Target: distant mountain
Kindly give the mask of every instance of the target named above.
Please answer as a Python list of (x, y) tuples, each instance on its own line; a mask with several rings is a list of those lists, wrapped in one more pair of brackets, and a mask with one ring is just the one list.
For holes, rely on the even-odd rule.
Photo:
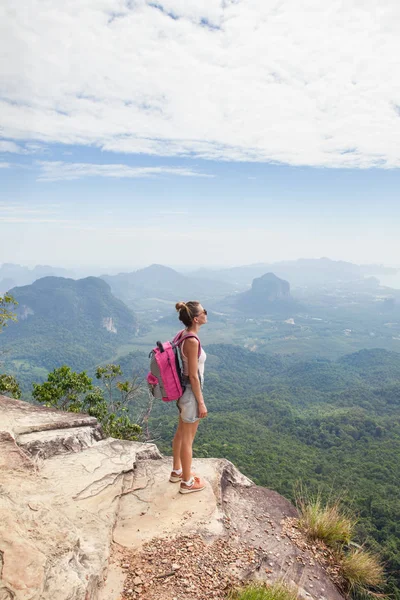
[(234, 297), (234, 305), (241, 311), (250, 314), (284, 313), (293, 311), (296, 305), (296, 303), (290, 295), (290, 284), (286, 281), (279, 278), (274, 273), (267, 273), (253, 280), (251, 289)]
[(203, 302), (210, 298), (220, 298), (234, 291), (234, 287), (231, 283), (204, 279), (200, 277), (188, 277), (179, 273), (173, 269), (158, 264), (154, 264), (143, 269), (129, 273), (123, 273), (113, 276), (105, 275), (101, 278), (110, 285), (113, 293), (131, 307), (135, 307), (139, 300), (148, 299), (157, 299), (174, 302), (181, 300), (198, 300)]
[(192, 277), (203, 277), (231, 282), (240, 287), (249, 286), (255, 277), (259, 277), (267, 272), (272, 272), (279, 277), (290, 281), (292, 285), (297, 287), (310, 286), (318, 286), (340, 282), (355, 281), (363, 278), (368, 275), (380, 275), (395, 274), (398, 270), (385, 267), (381, 265), (359, 265), (344, 261), (335, 261), (325, 257), (317, 259), (300, 259), (293, 261), (285, 261), (274, 263), (262, 263), (216, 270), (208, 269), (203, 269), (187, 274)]
[(31, 269), (22, 265), (11, 263), (5, 263), (0, 266), (0, 294), (2, 294), (14, 287), (28, 285), (40, 278), (48, 276), (72, 277), (72, 273), (66, 269), (58, 267), (54, 267), (47, 265), (38, 265)]
[(11, 293), (19, 303), (17, 311), (18, 322), (9, 325), (1, 335), (2, 344), (7, 350), (6, 361), (27, 361), (31, 365), (48, 369), (65, 364), (81, 370), (109, 356), (121, 344), (131, 339), (137, 333), (138, 325), (135, 315), (123, 302), (113, 296), (107, 283), (98, 278), (90, 277), (76, 281), (71, 279), (52, 277), (45, 277), (28, 286), (12, 288)]

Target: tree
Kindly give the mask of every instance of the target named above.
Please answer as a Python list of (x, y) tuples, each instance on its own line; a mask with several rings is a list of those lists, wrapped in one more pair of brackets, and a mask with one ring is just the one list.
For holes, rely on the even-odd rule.
[[(137, 376), (133, 376), (131, 381), (120, 381), (123, 374), (120, 365), (112, 364), (108, 364), (103, 367), (96, 368), (96, 378), (101, 381), (107, 397), (105, 404), (107, 407), (107, 413), (101, 421), (104, 429), (108, 435), (121, 439), (136, 439), (143, 429), (137, 424), (132, 422), (128, 414), (129, 406), (139, 393), (141, 389), (141, 384)], [(99, 409), (100, 405), (96, 408)]]
[(15, 307), (18, 305), (17, 301), (9, 294), (7, 293), (3, 296), (4, 297), (0, 296), (0, 333), (2, 328), (6, 326), (9, 320), (16, 321), (16, 314), (12, 312), (13, 311), (9, 309)]
[(0, 374), (0, 393), (7, 395), (10, 394), (14, 398), (18, 399), (21, 398), (21, 390), (19, 385), (15, 377), (11, 375), (4, 374)]
[(71, 412), (81, 412), (83, 408), (84, 398), (84, 394), (93, 388), (91, 379), (84, 371), (80, 373), (73, 372), (69, 366), (64, 366), (55, 369), (48, 375), (48, 379), (42, 384), (33, 383), (33, 398), (48, 407), (52, 407)]
[(96, 378), (101, 380), (102, 384), (106, 391), (109, 407), (112, 412), (116, 412), (121, 409), (128, 406), (131, 401), (136, 398), (141, 389), (142, 385), (137, 376), (133, 376), (132, 381), (122, 381), (118, 378), (124, 376), (120, 365), (112, 364), (108, 364), (103, 367), (98, 367), (96, 370)]
[[(102, 381), (104, 389), (92, 385), (92, 380), (84, 371), (80, 373), (73, 372), (70, 367), (64, 366), (53, 370), (48, 376), (47, 381), (42, 384), (33, 384), (33, 398), (44, 405), (72, 412), (85, 412), (97, 418), (107, 436), (114, 437), (120, 439), (137, 440), (141, 432), (141, 427), (137, 424), (132, 422), (127, 413), (128, 409), (128, 403), (132, 401), (139, 388), (139, 384), (135, 380), (131, 382), (121, 382), (116, 379), (122, 375), (122, 371), (119, 365), (110, 364), (105, 367), (99, 367), (96, 372), (96, 378)], [(106, 392), (108, 398), (104, 397)]]
[[(16, 314), (9, 309), (18, 305), (17, 301), (9, 294), (6, 293), (4, 296), (0, 296), (0, 334), (4, 327), (8, 324), (8, 321), (16, 321)], [(0, 393), (9, 394), (16, 398), (21, 398), (21, 390), (19, 385), (14, 376), (6, 374), (0, 374)]]

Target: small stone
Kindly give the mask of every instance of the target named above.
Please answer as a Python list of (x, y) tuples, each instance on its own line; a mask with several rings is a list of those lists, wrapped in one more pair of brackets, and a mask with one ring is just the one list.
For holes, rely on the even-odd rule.
[(168, 559), (164, 559), (160, 562), (162, 562), (162, 564), (167, 564), (168, 563)]
[(133, 583), (135, 586), (139, 586), (143, 583), (141, 578), (139, 577), (135, 577), (133, 581)]
[(173, 563), (171, 568), (175, 571), (180, 569), (180, 565), (175, 563)]

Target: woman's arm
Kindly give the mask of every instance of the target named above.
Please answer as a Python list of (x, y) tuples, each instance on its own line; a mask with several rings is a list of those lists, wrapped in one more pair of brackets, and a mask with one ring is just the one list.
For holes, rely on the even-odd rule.
[(199, 342), (194, 338), (188, 338), (185, 342), (185, 351), (188, 361), (188, 374), (191, 386), (198, 404), (200, 418), (207, 416), (207, 409), (205, 405), (201, 388), (198, 372), (198, 358)]

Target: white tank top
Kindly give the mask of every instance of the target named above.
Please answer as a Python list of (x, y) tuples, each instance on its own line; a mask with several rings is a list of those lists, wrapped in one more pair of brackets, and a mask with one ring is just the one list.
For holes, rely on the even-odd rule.
[[(204, 378), (204, 365), (206, 358), (206, 354), (203, 348), (201, 348), (201, 353), (198, 359), (198, 368), (200, 379), (203, 380)], [(186, 340), (180, 345), (181, 360), (182, 359), (183, 373), (184, 377), (189, 375), (188, 366), (188, 360), (183, 350), (184, 345)]]

